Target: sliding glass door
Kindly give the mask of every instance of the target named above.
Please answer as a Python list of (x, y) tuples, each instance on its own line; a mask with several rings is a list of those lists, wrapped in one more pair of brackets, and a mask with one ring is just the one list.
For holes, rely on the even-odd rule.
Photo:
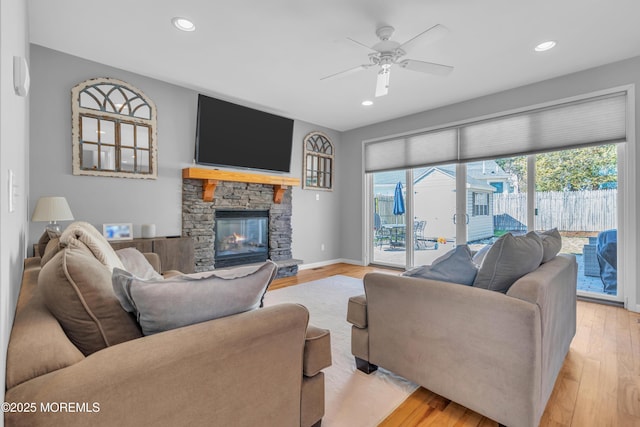
[[(618, 219), (618, 157), (615, 143), (598, 146), (533, 155), (486, 160), (457, 165), (453, 164), (373, 174), (373, 194), (372, 207), (374, 226), (370, 237), (374, 263), (408, 269), (414, 266), (428, 264), (459, 244), (469, 244), (472, 250), (478, 250), (506, 233), (523, 234), (530, 230), (543, 231), (557, 227), (562, 237), (562, 253), (574, 254), (578, 262), (578, 293), (587, 296), (607, 299), (622, 300), (622, 293), (617, 285), (618, 253), (617, 247)], [(399, 202), (405, 209), (398, 212)], [(409, 212), (413, 220), (408, 224)], [(410, 191), (406, 192), (408, 178)]]
[(618, 300), (622, 300), (622, 291), (617, 287), (618, 253), (618, 162), (617, 147), (614, 143), (587, 148), (558, 151), (535, 155), (535, 230), (545, 230), (556, 227), (560, 232), (563, 242), (561, 252), (575, 254), (578, 262), (578, 293), (587, 296)]
[(429, 264), (438, 257), (455, 246), (456, 234), (456, 164), (413, 169), (413, 200), (408, 203), (413, 203), (414, 227), (413, 233), (414, 239), (413, 252), (414, 265), (420, 265)]
[(404, 267), (408, 265), (406, 247), (407, 242), (406, 205), (407, 196), (406, 191), (406, 171), (400, 171), (382, 172), (373, 174), (373, 197), (371, 201), (371, 205), (373, 216), (373, 226), (371, 230), (371, 237), (372, 261), (377, 264)]

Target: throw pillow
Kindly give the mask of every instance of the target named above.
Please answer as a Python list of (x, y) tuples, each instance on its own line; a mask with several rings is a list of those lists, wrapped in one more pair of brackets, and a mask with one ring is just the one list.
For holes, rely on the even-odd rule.
[(68, 226), (64, 231), (60, 237), (60, 243), (64, 246), (72, 246), (80, 248), (86, 248), (91, 251), (95, 258), (109, 268), (109, 271), (112, 271), (114, 267), (124, 269), (122, 263), (109, 243), (103, 235), (92, 225), (86, 222), (81, 221), (77, 221)]
[(144, 334), (148, 335), (243, 312), (255, 309), (262, 305), (262, 299), (269, 285), (276, 275), (277, 265), (270, 260), (261, 265), (242, 269), (242, 276), (226, 271), (222, 276), (214, 271), (203, 277), (199, 275), (185, 275), (159, 281), (155, 280), (142, 280), (123, 270), (114, 269), (112, 276), (113, 288), (124, 309), (132, 313), (136, 316)]
[(512, 284), (521, 277), (538, 268), (542, 260), (543, 252), (541, 239), (534, 231), (522, 236), (515, 236), (509, 233), (502, 236), (489, 248), (472, 286), (506, 293)]
[(61, 248), (59, 242), (59, 238), (55, 238), (49, 240), (42, 255), (41, 260), (41, 267), (51, 260), (58, 252)]
[(124, 269), (132, 274), (132, 275), (145, 280), (149, 279), (162, 280), (163, 276), (157, 272), (142, 253), (135, 248), (124, 248), (116, 251), (116, 253), (124, 266)]
[(487, 244), (479, 250), (473, 255), (473, 261), (479, 269), (482, 265), (485, 257), (492, 245), (493, 244)]
[(82, 248), (68, 247), (61, 250), (43, 267), (38, 277), (38, 287), (43, 295), (46, 306), (56, 318), (69, 338), (85, 356), (109, 346), (133, 339), (141, 337), (141, 331), (134, 318), (122, 308), (112, 288), (110, 270), (95, 258), (88, 250)]
[(543, 246), (543, 254), (542, 263), (546, 263), (552, 259), (560, 252), (562, 245), (562, 238), (557, 228), (553, 228), (553, 229), (542, 232), (537, 233), (540, 238), (541, 238)]
[(440, 257), (433, 261), (432, 265), (423, 265), (403, 273), (404, 276), (417, 277), (472, 286), (477, 273), (477, 268), (473, 261), (471, 252), (468, 245), (459, 245), (454, 249), (449, 251)]

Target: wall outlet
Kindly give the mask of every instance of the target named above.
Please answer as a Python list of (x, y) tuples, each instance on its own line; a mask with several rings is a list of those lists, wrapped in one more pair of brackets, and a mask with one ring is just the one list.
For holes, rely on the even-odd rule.
[(320, 197), (320, 194), (318, 193), (316, 193), (316, 201), (319, 201)]
[(323, 242), (320, 247), (321, 251), (324, 251), (325, 249), (325, 245)]

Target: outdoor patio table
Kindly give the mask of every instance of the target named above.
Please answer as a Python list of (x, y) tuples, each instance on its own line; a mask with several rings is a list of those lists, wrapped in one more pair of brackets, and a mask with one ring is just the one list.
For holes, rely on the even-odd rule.
[(405, 247), (405, 234), (406, 224), (385, 224), (381, 227), (388, 229), (390, 237), (390, 247)]

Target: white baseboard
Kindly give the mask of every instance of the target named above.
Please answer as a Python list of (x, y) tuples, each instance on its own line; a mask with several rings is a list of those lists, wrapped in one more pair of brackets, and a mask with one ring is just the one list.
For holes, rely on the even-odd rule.
[(340, 263), (344, 263), (361, 266), (364, 266), (364, 262), (360, 261), (353, 260), (341, 258), (340, 259), (336, 259), (318, 262), (314, 263), (304, 264), (298, 266), (298, 270), (304, 270), (322, 267), (334, 264)]

